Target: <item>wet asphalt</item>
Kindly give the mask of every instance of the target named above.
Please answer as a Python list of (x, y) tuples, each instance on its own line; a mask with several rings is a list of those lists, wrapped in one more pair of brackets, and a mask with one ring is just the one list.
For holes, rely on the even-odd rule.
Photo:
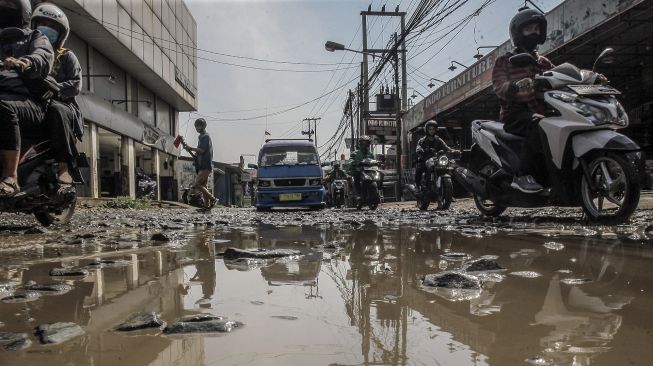
[[(418, 211), (411, 203), (391, 204), (376, 210), (283, 210), (261, 214), (250, 208), (218, 208), (209, 212), (190, 209), (113, 210), (102, 207), (80, 207), (70, 225), (42, 229), (28, 216), (3, 215), (0, 231), (0, 364), (148, 365), (154, 363), (247, 365), (354, 364), (586, 365), (647, 364), (646, 345), (653, 341), (653, 322), (648, 315), (652, 304), (653, 210), (639, 209), (626, 225), (607, 226), (587, 224), (580, 209), (511, 209), (498, 219), (480, 217), (470, 200), (457, 200), (448, 211)], [(276, 253), (289, 253), (276, 258), (257, 258), (260, 248)], [(227, 253), (249, 253), (248, 258), (222, 254)], [(125, 323), (130, 332), (115, 331)]]

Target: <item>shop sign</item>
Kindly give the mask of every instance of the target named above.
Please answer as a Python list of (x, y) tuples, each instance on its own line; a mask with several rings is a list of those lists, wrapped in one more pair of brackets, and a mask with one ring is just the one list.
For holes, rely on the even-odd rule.
[(176, 67), (175, 68), (175, 79), (194, 99), (195, 95), (195, 91), (196, 89), (188, 78)]
[(396, 136), (396, 130), (397, 126), (396, 123), (396, 119), (392, 118), (368, 118), (366, 122), (367, 133), (371, 135), (382, 136)]

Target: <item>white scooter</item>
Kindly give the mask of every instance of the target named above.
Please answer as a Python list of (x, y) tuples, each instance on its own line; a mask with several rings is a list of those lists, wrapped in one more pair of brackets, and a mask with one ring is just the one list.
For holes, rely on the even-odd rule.
[[(564, 63), (535, 77), (535, 85), (538, 96), (550, 110), (539, 123), (543, 133), (546, 170), (549, 182), (541, 193), (527, 194), (510, 187), (524, 138), (504, 132), (502, 123), (484, 120), (476, 120), (472, 122), (473, 145), (470, 151), (465, 153), (459, 165), (454, 171), (454, 175), (465, 188), (473, 194), (477, 208), (486, 216), (499, 216), (508, 207), (581, 206), (591, 221), (625, 222), (637, 207), (640, 195), (640, 181), (638, 169), (642, 163), (642, 153), (638, 144), (615, 130), (629, 126), (629, 117), (615, 96), (621, 93), (607, 85), (595, 85), (598, 74), (594, 70), (599, 61), (605, 61), (614, 51), (608, 47), (597, 57), (592, 71), (579, 69), (573, 65)], [(537, 62), (529, 53), (512, 56), (509, 61), (517, 66)]]

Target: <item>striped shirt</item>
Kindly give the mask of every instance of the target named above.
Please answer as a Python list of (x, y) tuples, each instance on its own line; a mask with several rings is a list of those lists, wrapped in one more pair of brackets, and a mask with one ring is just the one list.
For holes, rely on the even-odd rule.
[(508, 52), (496, 60), (492, 75), (493, 88), (499, 99), (501, 108), (500, 115), (500, 121), (505, 122), (511, 121), (518, 113), (528, 110), (537, 113), (543, 114), (546, 109), (544, 105), (536, 99), (534, 93), (523, 97), (517, 95), (518, 89), (514, 82), (518, 81), (524, 78), (532, 78), (536, 75), (553, 68), (554, 66), (547, 58), (534, 54), (538, 59), (538, 65), (531, 65), (520, 67), (512, 65), (508, 59), (516, 53)]

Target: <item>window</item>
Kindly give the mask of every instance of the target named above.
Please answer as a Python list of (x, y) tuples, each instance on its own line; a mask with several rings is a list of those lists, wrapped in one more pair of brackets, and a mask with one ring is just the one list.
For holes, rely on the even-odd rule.
[(270, 166), (291, 165), (313, 165), (318, 163), (317, 155), (314, 147), (308, 146), (281, 146), (277, 147), (271, 147), (264, 149), (261, 153), (260, 163), (259, 165), (263, 167)]

